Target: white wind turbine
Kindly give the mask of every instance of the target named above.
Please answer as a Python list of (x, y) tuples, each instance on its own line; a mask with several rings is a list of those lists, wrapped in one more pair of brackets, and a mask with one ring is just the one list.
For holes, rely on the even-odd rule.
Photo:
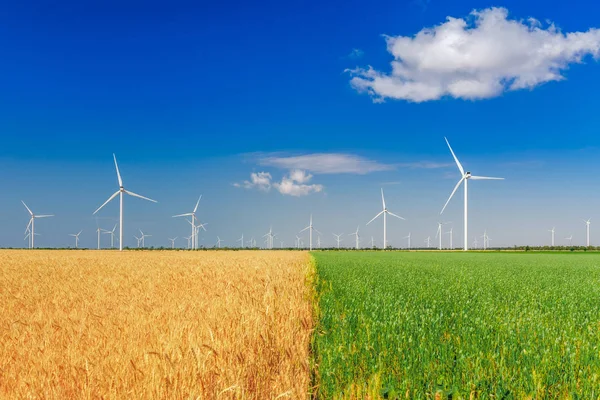
[(427, 248), (430, 248), (430, 241), (431, 237), (429, 236), (424, 240), (427, 244)]
[(140, 238), (134, 235), (134, 237), (137, 241), (137, 248), (140, 248), (140, 245), (142, 238)]
[(554, 246), (555, 244), (555, 227), (554, 227), (550, 230), (547, 231), (550, 232), (551, 232), (551, 246)]
[(490, 239), (488, 235), (487, 234), (487, 230), (484, 230), (484, 233), (482, 237), (483, 239), (483, 249), (486, 251), (489, 245), (489, 241)]
[(101, 232), (104, 230), (99, 227), (97, 227), (97, 249), (100, 250), (100, 240)]
[(35, 247), (34, 241), (35, 237), (35, 219), (39, 218), (43, 218), (52, 217), (55, 215), (35, 215), (24, 202), (23, 200), (22, 203), (25, 207), (29, 213), (31, 218), (27, 227), (30, 229), (30, 234), (31, 248)]
[(156, 203), (157, 201), (151, 199), (137, 194), (130, 191), (125, 190), (123, 184), (118, 166), (115, 154), (113, 156), (117, 174), (119, 186), (119, 190), (116, 192), (103, 204), (93, 213), (95, 215), (99, 211), (107, 204), (117, 196), (119, 196), (120, 205), (119, 234), (119, 250), (122, 251), (123, 249), (123, 195), (126, 194)]
[(343, 234), (343, 233), (338, 235), (338, 234), (333, 233), (333, 237), (334, 236), (336, 237), (337, 245), (337, 249), (341, 248), (340, 247), (340, 241), (342, 241), (341, 237)]
[(69, 236), (71, 236), (75, 238), (75, 248), (78, 248), (79, 235), (82, 233), (82, 229), (79, 233), (75, 234), (69, 234)]
[(478, 242), (477, 237), (475, 237), (472, 245), (474, 249), (475, 248), (478, 248)]
[(354, 235), (356, 239), (356, 248), (358, 251), (359, 247), (359, 239), (360, 237), (358, 231), (359, 233), (359, 226), (357, 226), (357, 231), (348, 235), (350, 236)]
[(586, 246), (589, 247), (590, 245), (590, 224), (591, 218), (587, 220), (583, 220), (586, 225)]
[(221, 245), (222, 241), (218, 235), (217, 237), (217, 242), (216, 244), (218, 248), (221, 248)]
[(175, 247), (175, 240), (178, 238), (176, 237), (174, 238), (168, 238), (169, 241), (171, 241), (171, 248), (174, 249)]
[(296, 248), (299, 249), (300, 249), (301, 238), (297, 235), (296, 236)]
[(375, 247), (374, 237), (372, 235), (371, 242), (371, 249), (374, 249)]
[(565, 239), (569, 241), (569, 246), (572, 246), (572, 242), (573, 236), (572, 233), (570, 236), (565, 238)]
[[(28, 248), (31, 248), (31, 231), (28, 224), (28, 227), (26, 228), (24, 240), (28, 240)], [(36, 236), (38, 236), (41, 234), (35, 233)]]
[(445, 233), (450, 235), (450, 249), (453, 250), (453, 227), (451, 227), (449, 231)]
[(410, 251), (411, 247), (411, 234), (410, 231), (408, 235), (403, 238), (408, 239), (408, 248)]
[(441, 211), (440, 215), (442, 214), (449, 202), (462, 183), (464, 182), (464, 250), (467, 251), (468, 249), (468, 179), (479, 180), (502, 180), (505, 178), (501, 178), (478, 176), (472, 176), (470, 171), (465, 172), (461, 164), (456, 156), (453, 151), (447, 139), (445, 138), (447, 144), (456, 163), (461, 174), (461, 177)]
[(244, 246), (244, 235), (242, 234), (241, 238), (237, 240), (236, 241), (236, 242), (240, 242), (240, 248), (243, 248)]
[(141, 244), (142, 248), (145, 248), (145, 237), (150, 237), (153, 235), (148, 235), (143, 233), (140, 228), (141, 238), (140, 237), (141, 241)]
[(321, 247), (321, 245), (320, 236), (317, 236), (317, 248), (320, 249)]
[(187, 245), (187, 249), (190, 249), (191, 245), (191, 241), (192, 237), (190, 236), (188, 237), (184, 237), (184, 239), (186, 239), (188, 243)]
[(448, 224), (450, 222), (438, 222), (438, 229), (437, 229), (435, 238), (439, 238), (439, 250), (442, 250), (442, 238), (443, 234), (442, 229), (442, 225)]
[(197, 219), (196, 214), (202, 195), (200, 195), (194, 208), (192, 212), (172, 216), (174, 217), (172, 218), (191, 216), (192, 220), (188, 221), (192, 226), (192, 249), (198, 248), (197, 247), (197, 232), (195, 223)]
[(387, 210), (387, 209), (384, 197), (383, 189), (381, 189), (382, 204), (383, 208), (382, 211), (377, 214), (374, 218), (369, 221), (366, 225), (368, 225), (381, 215), (383, 215), (383, 249), (387, 249), (387, 219), (386, 217), (388, 214), (394, 217), (404, 220), (404, 218), (397, 215)]
[(310, 216), (310, 220), (309, 225), (300, 231), (299, 233), (301, 233), (307, 230), (309, 230), (309, 250), (313, 251), (312, 250), (312, 241), (313, 231), (317, 232), (320, 236), (321, 233), (316, 229), (315, 229), (313, 225), (312, 214)]
[(110, 234), (111, 236), (111, 248), (114, 248), (114, 240), (115, 232), (117, 225), (116, 223), (111, 231), (107, 230), (102, 230), (104, 234)]

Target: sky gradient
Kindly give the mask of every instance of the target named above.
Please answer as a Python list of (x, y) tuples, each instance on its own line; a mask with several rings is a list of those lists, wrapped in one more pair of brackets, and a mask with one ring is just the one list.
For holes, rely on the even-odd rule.
[[(97, 225), (110, 230), (118, 216), (118, 202), (108, 205), (94, 218), (92, 214), (118, 187), (111, 153), (116, 153), (126, 188), (159, 201), (158, 205), (133, 198), (125, 198), (125, 245), (134, 246), (138, 228), (151, 235), (146, 245), (169, 246), (168, 237), (189, 236), (188, 223), (170, 216), (191, 211), (199, 195), (203, 194), (198, 216), (209, 225), (199, 244), (213, 247), (218, 235), (230, 246), (242, 235), (258, 239), (272, 227), (288, 247), (313, 213), (315, 227), (324, 233), (323, 244), (334, 245), (333, 233), (344, 233), (344, 245), (353, 243), (348, 234), (360, 226), (363, 246), (374, 236), (377, 245), (382, 246), (382, 221), (364, 225), (381, 210), (380, 187), (385, 191), (388, 208), (407, 220), (387, 220), (390, 245), (407, 246), (404, 237), (411, 231), (414, 246), (435, 235), (438, 220), (453, 221), (455, 246), (462, 246), (462, 191), (454, 198), (442, 216), (438, 215), (460, 176), (444, 140), (446, 136), (466, 169), (478, 175), (505, 177), (505, 181), (479, 181), (470, 183), (470, 243), (487, 229), (493, 246), (550, 244), (549, 228), (556, 227), (556, 244), (585, 242), (583, 218), (592, 218), (592, 244), (600, 245), (597, 174), (600, 144), (597, 94), (600, 90), (598, 55), (600, 6), (577, 0), (549, 5), (543, 1), (448, 2), (420, 1), (263, 3), (130, 2), (21, 2), (6, 5), (0, 13), (1, 80), (0, 125), (3, 140), (0, 149), (0, 247), (27, 245), (22, 236), (29, 217), (21, 199), (35, 212), (57, 215), (36, 224), (38, 246), (70, 246), (75, 240), (67, 235), (83, 229), (79, 246), (95, 247)], [(442, 38), (456, 38), (462, 51), (447, 52), (454, 47)], [(487, 30), (486, 15), (496, 22)]]

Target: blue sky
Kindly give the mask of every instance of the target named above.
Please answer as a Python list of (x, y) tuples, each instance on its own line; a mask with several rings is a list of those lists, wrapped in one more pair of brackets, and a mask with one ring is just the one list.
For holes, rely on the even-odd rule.
[[(442, 138), (447, 137), (466, 168), (476, 174), (506, 177), (503, 182), (473, 182), (470, 186), (470, 241), (487, 229), (494, 245), (549, 243), (548, 228), (557, 227), (557, 244), (572, 233), (574, 244), (585, 240), (582, 219), (592, 217), (592, 242), (596, 244), (594, 221), (600, 222), (597, 199), (600, 66), (594, 59), (599, 41), (596, 32), (600, 6), (578, 0), (553, 4), (540, 1), (430, 1), (330, 2), (199, 3), (195, 2), (20, 2), (5, 5), (0, 15), (1, 80), (0, 103), (0, 183), (0, 246), (21, 246), (28, 217), (22, 199), (37, 213), (57, 214), (37, 225), (40, 246), (68, 246), (74, 241), (67, 235), (83, 229), (80, 245), (94, 247), (96, 223), (108, 229), (118, 214), (117, 202), (106, 207), (96, 221), (90, 214), (118, 188), (111, 155), (116, 152), (127, 188), (160, 201), (157, 205), (127, 197), (125, 215), (126, 245), (135, 245), (134, 235), (139, 228), (153, 235), (147, 245), (168, 245), (167, 237), (188, 236), (187, 224), (170, 216), (191, 210), (199, 194), (204, 194), (199, 215), (209, 226), (201, 244), (213, 245), (218, 234), (229, 246), (241, 235), (259, 237), (272, 226), (288, 246), (313, 212), (316, 227), (324, 233), (324, 243), (333, 244), (332, 232), (350, 233), (360, 224), (364, 244), (373, 236), (381, 246), (381, 222), (365, 225), (380, 209), (379, 189), (384, 188), (389, 209), (408, 220), (388, 222), (390, 244), (405, 245), (403, 237), (412, 232), (414, 245), (435, 234), (437, 220), (453, 221), (456, 246), (462, 243), (462, 194), (453, 199), (441, 218), (438, 214), (460, 175)], [(447, 16), (466, 20), (469, 28), (477, 28), (472, 10), (479, 10), (481, 21), (491, 7), (504, 7), (509, 13), (493, 30), (478, 29), (469, 57), (447, 55), (444, 42), (414, 36), (426, 28), (446, 27)], [(245, 184), (253, 173), (270, 173), (267, 189)], [(509, 35), (506, 20), (531, 28)], [(390, 64), (396, 58), (404, 67), (396, 76)], [(570, 32), (582, 32), (582, 39), (560, 39)], [(547, 45), (558, 51), (541, 54), (539, 49)], [(407, 42), (406, 47), (387, 48), (389, 44)], [(289, 179), (298, 168), (300, 182)], [(407, 89), (406, 82), (427, 89)], [(547, 34), (530, 34), (535, 26)]]

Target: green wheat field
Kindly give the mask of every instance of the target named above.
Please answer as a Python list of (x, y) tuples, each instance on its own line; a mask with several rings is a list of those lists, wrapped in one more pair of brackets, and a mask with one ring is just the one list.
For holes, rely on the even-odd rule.
[(595, 399), (600, 397), (600, 254), (449, 253), (313, 252), (317, 273), (317, 323), (312, 341), (315, 388), (318, 399), (346, 398), (477, 399), (530, 399), (553, 398)]

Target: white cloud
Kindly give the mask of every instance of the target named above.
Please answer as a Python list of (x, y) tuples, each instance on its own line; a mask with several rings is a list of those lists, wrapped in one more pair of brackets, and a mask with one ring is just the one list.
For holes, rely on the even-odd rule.
[(241, 183), (234, 183), (233, 186), (240, 188), (251, 189), (255, 188), (262, 191), (268, 192), (273, 185), (282, 195), (302, 196), (323, 191), (324, 186), (320, 184), (308, 184), (313, 176), (304, 170), (294, 169), (289, 172), (289, 175), (283, 177), (281, 182), (272, 182), (272, 174), (265, 172), (251, 173), (250, 181), (247, 180)]
[(423, 29), (413, 37), (395, 36), (386, 36), (388, 52), (394, 57), (391, 73), (387, 74), (370, 68), (349, 70), (352, 75), (351, 84), (356, 90), (369, 93), (377, 102), (389, 98), (420, 102), (439, 99), (444, 96), (467, 99), (478, 99), (495, 97), (508, 90), (530, 89), (546, 82), (564, 80), (562, 73), (571, 63), (580, 63), (585, 56), (591, 55), (597, 58), (600, 53), (600, 31), (594, 28), (584, 32), (563, 33), (552, 24), (543, 30), (539, 21), (529, 17), (528, 21), (508, 20), (508, 10), (501, 8), (489, 8), (479, 11), (474, 11), (465, 19), (448, 17), (446, 22), (432, 28)]
[(312, 175), (308, 174), (304, 171), (300, 170), (291, 170), (289, 176), (283, 177), (282, 181), (278, 183), (274, 183), (273, 185), (282, 195), (303, 196), (313, 193), (321, 192), (323, 189), (323, 185), (317, 184), (306, 184), (312, 179)]
[(256, 173), (251, 173), (251, 181), (245, 181), (241, 183), (234, 183), (233, 185), (236, 187), (242, 187), (248, 189), (256, 188), (265, 191), (269, 191), (271, 187), (271, 183), (272, 177), (270, 173), (266, 172), (260, 172)]
[(310, 154), (296, 156), (268, 155), (264, 155), (258, 159), (258, 163), (263, 166), (271, 166), (286, 169), (297, 169), (309, 171), (318, 174), (335, 174), (342, 173), (365, 174), (373, 172), (392, 170), (394, 165), (384, 164), (362, 157), (356, 155), (340, 153), (314, 153)]

